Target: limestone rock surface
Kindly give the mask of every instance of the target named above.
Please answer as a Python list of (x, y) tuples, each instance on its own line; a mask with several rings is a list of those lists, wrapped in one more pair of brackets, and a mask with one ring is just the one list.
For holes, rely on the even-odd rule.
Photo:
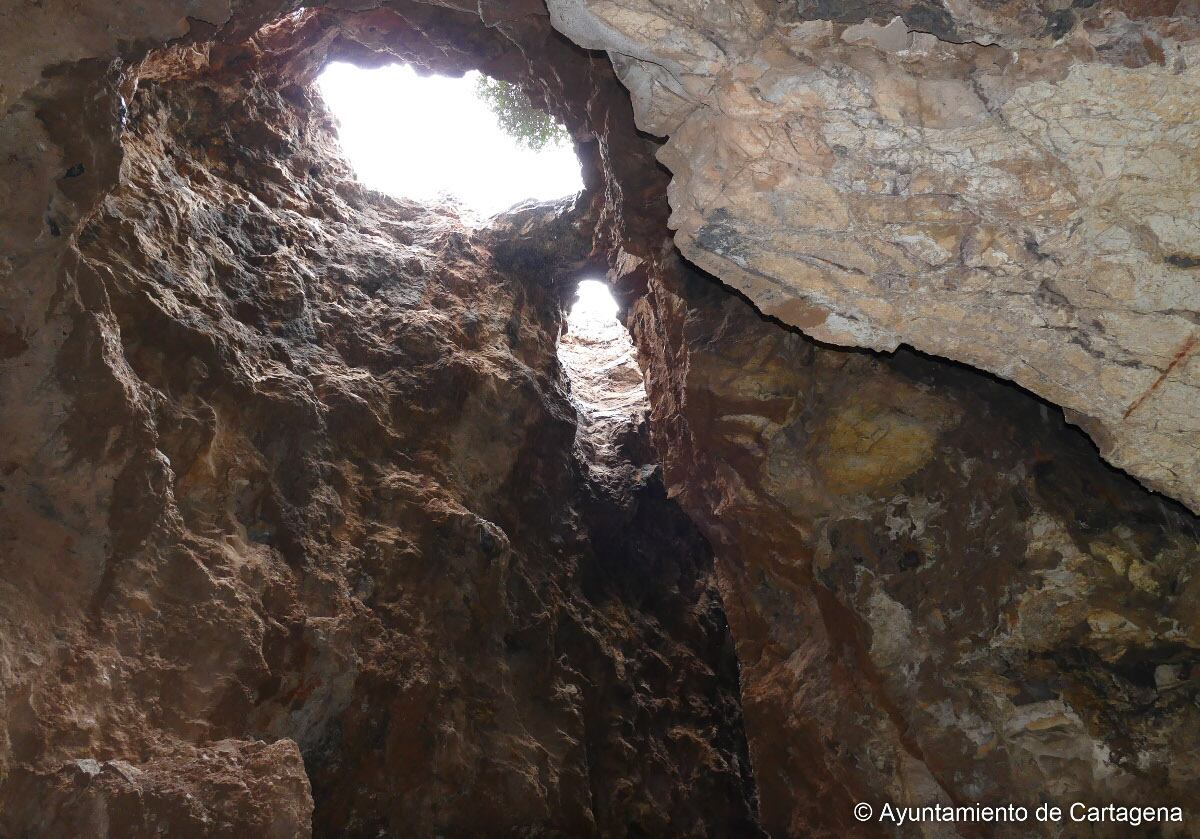
[(631, 96), (640, 128), (668, 139), (658, 157), (674, 173), (670, 191), (675, 242), (688, 259), (748, 296), (758, 308), (824, 342), (890, 351), (903, 345), (993, 372), (1064, 408), (1068, 419), (1088, 432), (1108, 460), (1153, 487), (1200, 511), (1200, 111), (1200, 10), (1192, 3), (1136, 4), (1104, 1), (1057, 9), (1036, 2), (701, 4), (677, 0), (548, 0), (555, 25), (584, 47), (607, 50)]

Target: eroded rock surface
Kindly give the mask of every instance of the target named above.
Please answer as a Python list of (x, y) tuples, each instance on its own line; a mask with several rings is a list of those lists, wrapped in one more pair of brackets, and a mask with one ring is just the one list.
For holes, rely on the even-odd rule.
[[(1088, 442), (1053, 410), (1012, 386), (905, 351), (889, 359), (822, 346), (762, 318), (750, 305), (683, 265), (669, 253), (639, 263), (626, 281), (649, 286), (630, 311), (631, 328), (645, 359), (656, 441), (664, 454), (668, 487), (713, 542), (741, 667), (744, 710), (765, 828), (774, 836), (923, 835), (911, 827), (892, 830), (853, 819), (855, 801), (909, 805), (1085, 801), (1184, 807), (1189, 821), (1167, 827), (1163, 835), (1194, 835), (1200, 715), (1200, 522), (1183, 507), (1155, 496), (1102, 462)], [(988, 836), (1058, 835), (1061, 824), (988, 825)], [(1092, 824), (1069, 835), (1127, 837), (1130, 826)], [(940, 825), (938, 836), (972, 836), (972, 825)]]
[[(392, 3), (366, 11), (296, 10), (279, 2), (161, 5), (142, 17), (126, 3), (96, 5), (40, 41), (56, 3), (5, 28), (0, 164), (0, 786), (0, 833), (16, 835), (651, 835), (861, 835), (853, 801), (1180, 803), (1192, 820), (1169, 836), (1197, 833), (1197, 519), (1108, 468), (1052, 406), (988, 377), (905, 350), (890, 358), (813, 343), (679, 260), (667, 240), (667, 182), (607, 62), (556, 35), (541, 3)], [(1012, 3), (734, 4), (554, 4), (555, 22), (579, 41), (611, 51), (644, 126), (668, 140), (679, 247), (777, 317), (829, 340), (882, 347), (904, 342), (997, 371), (1070, 408), (1114, 461), (1188, 500), (1192, 322), (1193, 105), (1189, 6), (1058, 8)], [(589, 189), (577, 205), (520, 207), (481, 232), (464, 227), (451, 209), (387, 201), (353, 184), (306, 83), (328, 56), (372, 64), (401, 57), (433, 72), (478, 68), (520, 84), (571, 126)], [(578, 418), (555, 354), (568, 288), (605, 262), (626, 307), (652, 407), (648, 429), (610, 389)], [(608, 371), (630, 384), (628, 357)]]
[(658, 157), (674, 174), (670, 190), (675, 241), (687, 258), (744, 293), (763, 311), (827, 343), (887, 350), (903, 344), (996, 373), (1055, 403), (1091, 435), (1108, 461), (1200, 511), (1200, 158), (1200, 10), (1193, 4), (1086, 3), (1056, 11), (1037, 3), (708, 4), (630, 0), (548, 0), (556, 26), (585, 47), (607, 50), (631, 95), (640, 127), (668, 139)]
[(598, 489), (575, 452), (576, 417), (555, 351), (563, 314), (557, 280), (579, 271), (590, 250), (584, 203), (524, 209), (521, 240), (464, 226), (452, 209), (392, 201), (358, 187), (339, 156), (321, 103), (253, 49), (239, 46), (223, 58), (184, 50), (155, 57), (98, 142), (118, 170), (108, 191), (91, 159), (63, 184), (96, 190), (80, 230), (43, 234), (4, 290), (10, 329), (3, 366), (0, 632), (0, 834), (16, 836), (327, 836), (756, 834), (754, 793), (740, 720), (736, 662), (704, 541), (663, 490), (642, 424), (639, 461)]

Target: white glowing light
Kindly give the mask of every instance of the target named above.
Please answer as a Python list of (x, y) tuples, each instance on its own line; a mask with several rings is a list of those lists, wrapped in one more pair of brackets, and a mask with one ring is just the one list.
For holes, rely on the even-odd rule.
[(594, 280), (584, 280), (579, 283), (577, 297), (569, 315), (568, 322), (572, 332), (582, 329), (612, 326), (621, 328), (617, 318), (618, 306), (606, 283)]
[(488, 217), (525, 199), (550, 200), (582, 190), (579, 162), (569, 144), (535, 152), (521, 147), (501, 130), (491, 109), (475, 95), (477, 73), (472, 72), (461, 78), (420, 77), (407, 64), (366, 69), (343, 63), (331, 63), (317, 79), (323, 99), (339, 121), (339, 141), (359, 180), (367, 186), (398, 197), (429, 201), (448, 194), (479, 217)]

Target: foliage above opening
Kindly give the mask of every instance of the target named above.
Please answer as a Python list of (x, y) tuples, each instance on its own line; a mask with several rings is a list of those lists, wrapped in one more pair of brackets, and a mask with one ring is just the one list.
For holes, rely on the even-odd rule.
[(476, 93), (494, 112), (502, 129), (521, 145), (535, 151), (548, 147), (564, 145), (570, 139), (567, 130), (544, 110), (536, 106), (519, 86), (481, 74), (477, 80)]

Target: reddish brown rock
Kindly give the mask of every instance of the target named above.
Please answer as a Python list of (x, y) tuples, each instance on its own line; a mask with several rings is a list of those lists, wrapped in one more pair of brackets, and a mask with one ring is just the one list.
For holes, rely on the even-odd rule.
[[(1200, 677), (1200, 523), (1184, 508), (1155, 496), (1102, 462), (1092, 446), (1049, 407), (1012, 386), (908, 352), (882, 357), (824, 347), (761, 318), (749, 305), (671, 257), (641, 264), (630, 280), (650, 287), (633, 305), (629, 321), (645, 362), (656, 442), (664, 456), (667, 486), (713, 543), (741, 668), (743, 705), (765, 827), (773, 836), (922, 835), (913, 828), (860, 824), (851, 813), (855, 802), (898, 805), (1021, 804), (1033, 811), (1040, 802), (1179, 806), (1188, 821), (1161, 826), (1163, 836), (1191, 836), (1195, 830)], [(1031, 823), (988, 826), (986, 836), (1054, 835), (1063, 826)], [(1113, 823), (1073, 825), (1074, 835), (1127, 837), (1130, 826)], [(976, 836), (971, 825), (941, 825), (939, 836)]]
[(513, 227), (472, 232), (449, 207), (424, 207), (371, 194), (352, 181), (315, 94), (297, 83), (336, 41), (332, 17), (319, 32), (301, 32), (276, 56), (272, 29), (250, 43), (151, 55), (121, 112), (115, 88), (101, 102), (112, 121), (82, 168), (57, 189), (77, 189), (78, 202), (18, 258), (29, 289), (6, 288), (13, 349), (4, 362), (6, 451), (0, 520), (5, 586), (0, 602), (3, 703), (0, 800), (5, 835), (304, 835), (545, 835), (756, 835), (755, 802), (741, 725), (736, 663), (705, 542), (664, 492), (642, 427), (627, 429), (623, 465), (600, 486), (575, 451), (576, 417), (556, 353), (563, 282), (583, 268), (592, 244), (585, 204), (527, 208)]
[(294, 743), (221, 740), (202, 747), (176, 746), (138, 766), (117, 758), (100, 762), (89, 757), (66, 762), (57, 772), (28, 773), (19, 769), (8, 783), (10, 790), (0, 822), (7, 835), (113, 837), (165, 836), (178, 837), (242, 837), (250, 835), (281, 839), (311, 835), (312, 800), (301, 756)]
[[(44, 13), (22, 20), (3, 76), (8, 105), (0, 132), (0, 485), (0, 832), (16, 835), (304, 835), (696, 835), (870, 835), (849, 811), (854, 800), (905, 804), (1062, 801), (1180, 803), (1195, 818), (1197, 630), (1197, 519), (1107, 468), (1052, 407), (988, 378), (917, 354), (878, 356), (819, 345), (757, 314), (743, 299), (679, 261), (667, 242), (666, 180), (605, 57), (580, 51), (554, 32), (540, 3), (432, 5), (403, 1), (361, 12), (234, 3), (182, 22), (168, 5), (141, 20), (120, 2), (95, 11), (97, 34), (73, 21), (53, 48), (36, 46)], [(306, 83), (329, 56), (373, 64), (403, 57), (430, 71), (482, 70), (522, 84), (577, 136), (589, 189), (578, 205), (525, 207), (473, 232), (449, 208), (383, 200), (353, 183)], [(641, 421), (575, 412), (556, 353), (564, 303), (579, 272), (609, 265), (646, 373), (655, 451)], [(1043, 44), (1057, 14), (1012, 3), (1025, 14), (1006, 38)], [(959, 34), (995, 30), (999, 13), (961, 4)], [(917, 25), (923, 5), (873, 8)], [(779, 314), (805, 327), (823, 314), (800, 305)], [(805, 6), (805, 26), (833, 12)]]

